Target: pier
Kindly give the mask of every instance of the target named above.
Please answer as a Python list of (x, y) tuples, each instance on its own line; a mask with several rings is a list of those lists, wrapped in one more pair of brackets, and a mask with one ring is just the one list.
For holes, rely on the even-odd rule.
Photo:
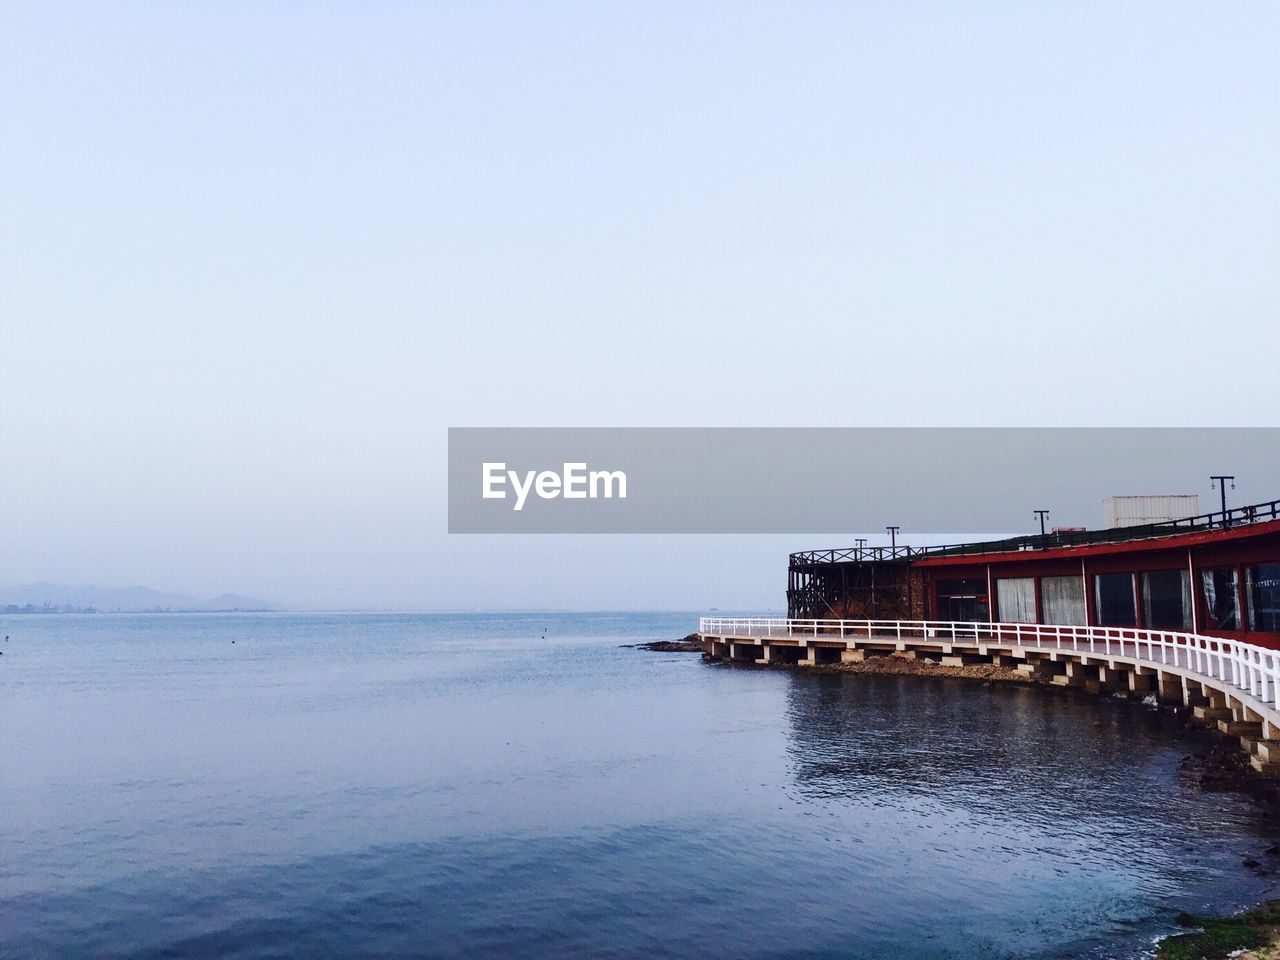
[(946, 666), (992, 664), (1006, 667), (1051, 684), (1103, 695), (1155, 697), (1161, 704), (1188, 709), (1199, 722), (1239, 741), (1255, 771), (1280, 777), (1280, 651), (1239, 641), (1194, 633), (1111, 627), (965, 621), (702, 618), (698, 626), (707, 658), (734, 663), (781, 664), (808, 667), (858, 661), (871, 657), (897, 654), (932, 660)]

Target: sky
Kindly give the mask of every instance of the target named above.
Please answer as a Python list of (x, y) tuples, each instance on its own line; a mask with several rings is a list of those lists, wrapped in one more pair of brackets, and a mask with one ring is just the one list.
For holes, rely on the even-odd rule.
[(0, 581), (135, 584), (206, 596), (228, 590), (311, 608), (768, 608), (783, 604), (786, 551), (818, 546), (813, 537), (504, 537), (446, 535), (446, 431), (449, 426), (1274, 426), (1280, 264), (1280, 7), (1270, 3), (455, 3), (4, 4), (0, 19)]

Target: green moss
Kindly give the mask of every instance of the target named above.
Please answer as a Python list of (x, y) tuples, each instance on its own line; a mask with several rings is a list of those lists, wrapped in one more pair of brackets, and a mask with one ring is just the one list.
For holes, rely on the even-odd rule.
[(1194, 931), (1170, 937), (1161, 942), (1157, 955), (1160, 960), (1223, 960), (1236, 950), (1257, 948), (1267, 945), (1280, 927), (1280, 900), (1265, 903), (1243, 913), (1229, 917), (1202, 917), (1182, 913), (1177, 919), (1179, 925), (1199, 928)]

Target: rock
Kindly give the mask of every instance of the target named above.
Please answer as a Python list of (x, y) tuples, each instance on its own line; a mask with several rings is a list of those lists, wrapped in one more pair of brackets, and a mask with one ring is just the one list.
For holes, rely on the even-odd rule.
[(659, 652), (702, 652), (703, 648), (700, 634), (692, 633), (680, 640), (661, 640), (632, 645), (635, 648)]

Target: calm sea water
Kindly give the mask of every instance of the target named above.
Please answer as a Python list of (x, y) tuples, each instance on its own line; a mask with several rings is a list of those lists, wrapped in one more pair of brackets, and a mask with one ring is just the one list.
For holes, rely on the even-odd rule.
[(0, 949), (2, 957), (685, 957), (1032, 958), (1139, 956), (1179, 909), (1228, 910), (1273, 892), (1240, 864), (1272, 842), (1245, 800), (1181, 786), (1175, 764), (1200, 742), (1147, 709), (1047, 691), (909, 678), (818, 675), (704, 665), (698, 657), (623, 649), (619, 644), (684, 635), (696, 623), (690, 614), (389, 615), (10, 616), (0, 669)]

